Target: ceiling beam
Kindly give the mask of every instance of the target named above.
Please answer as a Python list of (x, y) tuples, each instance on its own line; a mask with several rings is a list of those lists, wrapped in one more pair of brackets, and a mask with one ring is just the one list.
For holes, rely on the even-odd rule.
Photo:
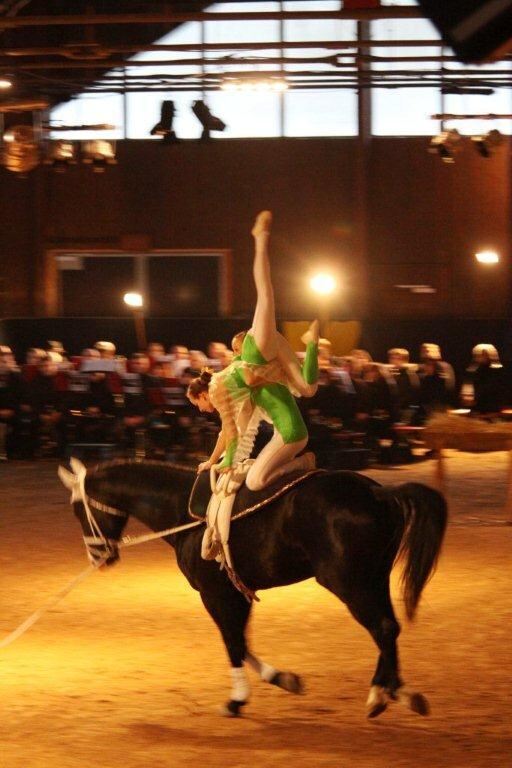
[(123, 24), (158, 24), (171, 25), (189, 22), (253, 21), (272, 20), (280, 21), (293, 20), (351, 20), (408, 19), (425, 18), (420, 8), (409, 6), (391, 6), (371, 9), (364, 9), (325, 11), (255, 12), (225, 12), (221, 13), (203, 12), (178, 12), (131, 14), (103, 14), (31, 16), (0, 17), (0, 29), (16, 29), (30, 27), (122, 25)]

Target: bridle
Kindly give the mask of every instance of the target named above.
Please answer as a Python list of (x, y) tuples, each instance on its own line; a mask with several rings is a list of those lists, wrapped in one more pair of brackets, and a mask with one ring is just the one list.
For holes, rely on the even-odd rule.
[[(128, 514), (117, 509), (101, 503), (91, 498), (86, 494), (85, 485), (86, 470), (84, 466), (77, 475), (78, 493), (74, 492), (72, 497), (72, 501), (80, 500), (84, 507), (86, 519), (90, 529), (90, 535), (83, 534), (83, 538), (87, 553), (88, 558), (91, 564), (96, 566), (102, 563), (108, 563), (118, 558), (118, 548), (119, 540), (106, 537), (100, 527), (95, 517), (91, 508), (92, 507), (99, 511), (126, 519), (128, 518)], [(78, 495), (78, 499), (73, 497)]]

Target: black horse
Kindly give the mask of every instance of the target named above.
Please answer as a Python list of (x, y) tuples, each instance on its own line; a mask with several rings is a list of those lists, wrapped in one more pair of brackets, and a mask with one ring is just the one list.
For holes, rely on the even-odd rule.
[[(387, 489), (362, 475), (345, 471), (317, 473), (258, 511), (233, 523), (230, 544), (235, 566), (243, 582), (254, 591), (295, 583), (313, 577), (345, 603), (356, 620), (369, 631), (380, 652), (367, 703), (368, 717), (378, 716), (392, 699), (400, 701), (419, 714), (429, 714), (425, 697), (404, 687), (399, 671), (397, 641), (400, 629), (390, 600), (389, 577), (396, 558), (404, 556), (403, 593), (407, 617), (412, 619), (424, 587), (436, 565), (446, 527), (447, 513), (444, 498), (436, 491), (422, 484), (410, 483)], [(73, 490), (74, 512), (80, 520), (86, 542), (113, 562), (118, 557), (117, 544), (130, 514), (156, 532), (190, 522), (187, 509), (196, 472), (164, 463), (126, 460), (105, 463), (79, 477), (60, 468), (60, 477)], [(205, 528), (200, 527), (164, 537), (176, 549), (177, 563), (193, 588), (198, 590), (204, 605), (221, 632), (232, 667), (233, 688), (223, 713), (237, 716), (249, 697), (249, 686), (243, 669), (244, 661), (257, 670), (262, 679), (294, 693), (303, 692), (300, 678), (293, 673), (281, 672), (258, 660), (248, 649), (244, 633), (252, 607), (216, 563), (201, 559), (201, 539)]]

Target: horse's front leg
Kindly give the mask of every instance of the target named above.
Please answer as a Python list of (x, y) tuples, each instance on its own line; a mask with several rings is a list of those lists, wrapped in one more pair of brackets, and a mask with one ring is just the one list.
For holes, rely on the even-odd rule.
[(254, 656), (251, 652), (247, 651), (245, 659), (248, 664), (259, 674), (261, 680), (276, 686), (282, 689), (295, 694), (300, 694), (304, 693), (304, 686), (300, 676), (292, 672), (278, 670), (272, 666)]
[(216, 579), (209, 584), (206, 589), (200, 591), (202, 602), (220, 630), (230, 660), (232, 684), (230, 698), (222, 708), (222, 712), (225, 716), (234, 717), (239, 715), (242, 707), (247, 703), (250, 695), (250, 687), (248, 678), (244, 668), (244, 662), (247, 651), (245, 635), (245, 630), (251, 609), (251, 604), (228, 582), (222, 582)]

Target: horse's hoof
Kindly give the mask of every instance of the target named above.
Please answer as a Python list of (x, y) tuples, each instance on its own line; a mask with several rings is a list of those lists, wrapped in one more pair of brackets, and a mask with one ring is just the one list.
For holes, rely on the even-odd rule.
[(371, 719), (375, 718), (387, 709), (388, 701), (388, 697), (385, 690), (380, 686), (375, 685), (371, 687), (366, 704), (367, 710), (367, 718)]
[(377, 717), (384, 712), (387, 708), (387, 703), (378, 703), (367, 709), (367, 719), (373, 719)]
[(297, 674), (290, 672), (277, 672), (270, 681), (270, 683), (288, 692), (298, 695), (303, 694), (305, 690), (302, 679)]
[(241, 716), (241, 708), (247, 703), (244, 701), (229, 700), (221, 709), (221, 715), (225, 717), (235, 718)]
[(399, 702), (407, 707), (412, 711), (422, 716), (428, 716), (430, 713), (430, 707), (428, 701), (425, 696), (418, 692), (412, 691), (404, 687), (400, 687), (396, 692), (396, 696)]
[(422, 716), (428, 716), (430, 713), (430, 706), (428, 701), (425, 696), (420, 693), (414, 693), (411, 697), (410, 707), (412, 711)]

